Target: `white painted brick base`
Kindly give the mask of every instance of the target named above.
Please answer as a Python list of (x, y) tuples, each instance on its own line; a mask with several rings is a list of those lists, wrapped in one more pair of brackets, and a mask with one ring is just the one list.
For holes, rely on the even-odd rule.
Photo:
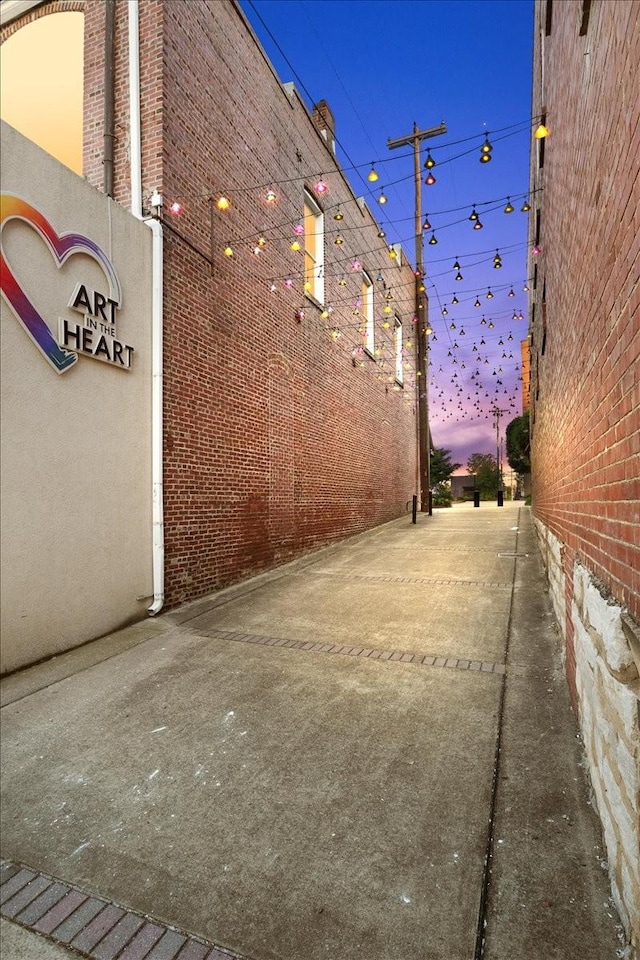
[[(573, 599), (570, 612), (574, 635), (579, 723), (584, 742), (595, 804), (601, 820), (609, 866), (612, 894), (631, 945), (626, 956), (640, 956), (640, 682), (639, 675), (640, 631), (584, 566), (576, 562), (573, 577)], [(565, 579), (561, 559), (562, 543), (545, 527), (536, 521), (541, 549), (548, 575), (550, 593), (558, 621), (566, 639), (566, 620)]]

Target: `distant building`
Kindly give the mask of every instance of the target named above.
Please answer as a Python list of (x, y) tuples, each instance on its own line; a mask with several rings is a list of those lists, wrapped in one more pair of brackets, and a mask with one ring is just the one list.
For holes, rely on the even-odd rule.
[(636, 956), (640, 946), (640, 737), (638, 704), (640, 661), (640, 259), (639, 249), (640, 163), (638, 76), (640, 68), (640, 1), (592, 2), (588, 0), (536, 0), (533, 111), (548, 130), (548, 137), (535, 139), (531, 158), (530, 281), (532, 500), (557, 616), (563, 632), (566, 673), (584, 740), (596, 806), (602, 822), (613, 895)]

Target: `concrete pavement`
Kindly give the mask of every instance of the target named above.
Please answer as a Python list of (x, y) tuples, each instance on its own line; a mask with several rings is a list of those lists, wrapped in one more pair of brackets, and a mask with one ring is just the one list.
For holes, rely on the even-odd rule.
[[(228, 950), (252, 960), (570, 960), (605, 960), (621, 949), (595, 817), (592, 811), (560, 660), (560, 644), (549, 603), (528, 507), (483, 503), (479, 510), (466, 505), (392, 523), (2, 681), (3, 758), (2, 857), (37, 872), (62, 883), (76, 896), (118, 904), (122, 944), (114, 927), (84, 955), (158, 957), (206, 957)], [(143, 954), (142, 935), (150, 923), (182, 937), (172, 955), (161, 937)], [(32, 937), (40, 950), (50, 942), (16, 926), (25, 914), (13, 913), (8, 935)], [(23, 957), (13, 945), (5, 960)], [(10, 916), (11, 895), (2, 909)]]

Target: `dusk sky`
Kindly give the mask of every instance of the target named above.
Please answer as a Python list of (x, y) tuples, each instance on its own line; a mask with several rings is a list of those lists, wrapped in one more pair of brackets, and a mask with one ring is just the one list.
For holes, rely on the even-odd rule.
[[(527, 214), (520, 211), (528, 195), (530, 146), (536, 122), (531, 117), (533, 0), (245, 0), (240, 3), (283, 83), (293, 80), (308, 107), (326, 98), (335, 116), (338, 159), (349, 177), (356, 194), (365, 196), (391, 242), (401, 242), (408, 258), (414, 264), (414, 174), (412, 146), (389, 151), (386, 141), (410, 134), (415, 120), (421, 130), (446, 124), (448, 133), (423, 143), (422, 165), (431, 149), (436, 183), (422, 186), (422, 208), (433, 228), (423, 235), (431, 327), (430, 420), (434, 445), (451, 449), (454, 460), (465, 465), (470, 453), (496, 453), (495, 425), (490, 410), (497, 404), (504, 412), (500, 430), (522, 412), (519, 342), (527, 336)], [(487, 135), (493, 148), (490, 163), (479, 163), (480, 148)], [(475, 204), (484, 228), (476, 231), (468, 218)], [(381, 178), (371, 185), (366, 177), (373, 160)], [(383, 208), (376, 202), (382, 187), (389, 200)], [(503, 213), (509, 197), (515, 212)], [(493, 268), (497, 250), (503, 267)], [(455, 281), (457, 260), (463, 279)], [(428, 244), (433, 232), (438, 244)]]

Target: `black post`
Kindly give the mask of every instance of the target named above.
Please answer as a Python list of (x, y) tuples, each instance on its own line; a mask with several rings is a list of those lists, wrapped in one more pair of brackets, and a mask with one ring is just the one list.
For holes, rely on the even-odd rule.
[(413, 495), (412, 502), (412, 523), (416, 525), (417, 519), (417, 495)]
[(428, 515), (432, 517), (433, 509), (433, 494), (431, 490), (429, 490), (428, 499)]
[(480, 493), (477, 489), (474, 492), (474, 506), (475, 508), (479, 508), (480, 504)]

